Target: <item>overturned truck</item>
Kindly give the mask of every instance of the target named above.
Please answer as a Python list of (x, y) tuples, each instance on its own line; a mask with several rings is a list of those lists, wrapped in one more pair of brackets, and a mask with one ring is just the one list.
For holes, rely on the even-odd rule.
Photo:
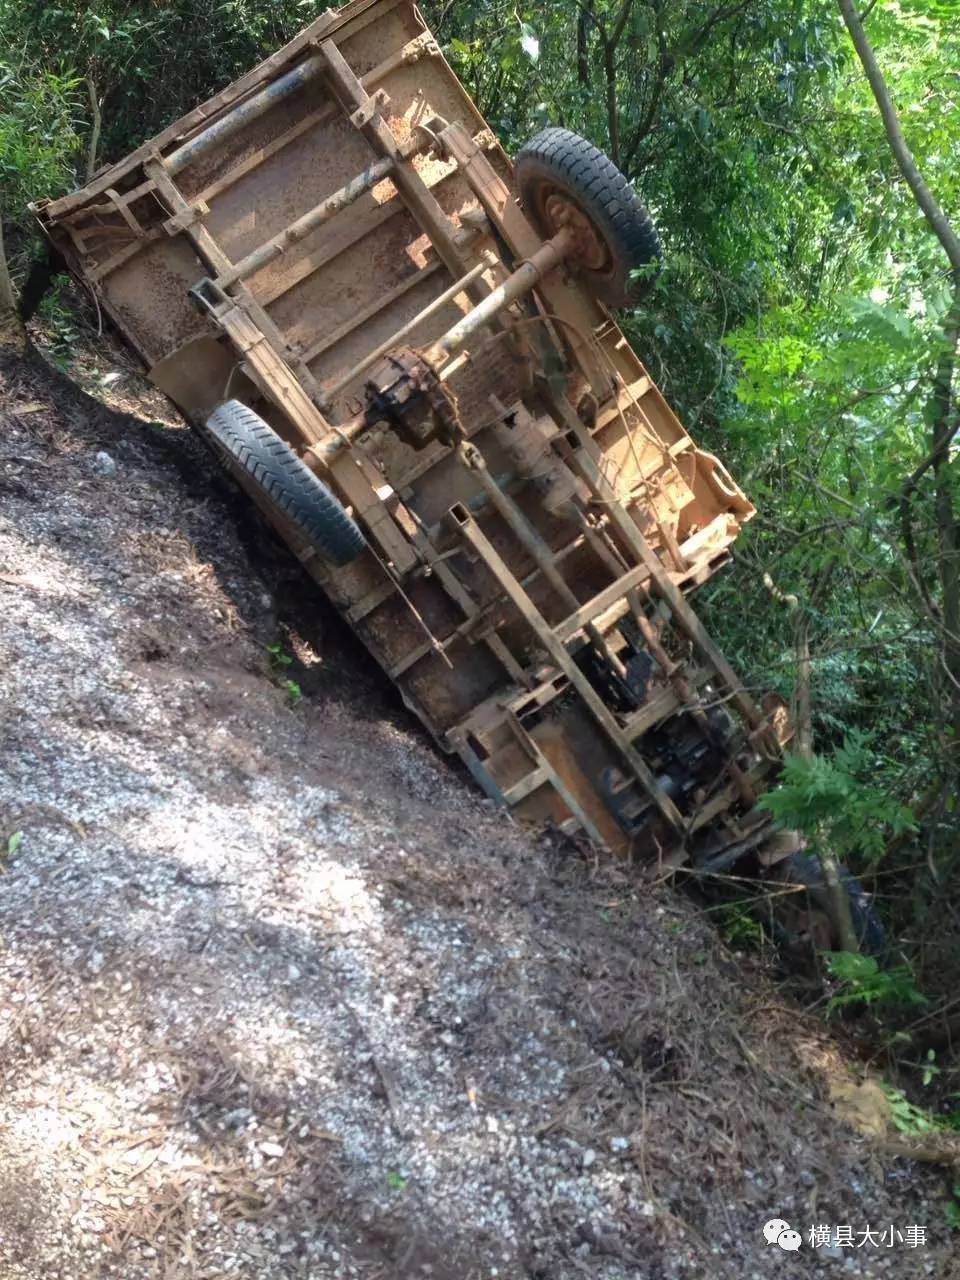
[(721, 462), (689, 437), (612, 318), (655, 268), (660, 249), (651, 221), (626, 180), (599, 150), (565, 129), (545, 129), (511, 163), (445, 61), (412, 0), (356, 0), (322, 16), (269, 59), (78, 191), (35, 208), (47, 233), (145, 362), (151, 378), (205, 436), (290, 545), (438, 742), (461, 757), (483, 791), (524, 818), (586, 833), (595, 843), (671, 865), (722, 867), (751, 850), (769, 863), (783, 847), (754, 803), (778, 763), (785, 735), (782, 705), (757, 705), (702, 625), (685, 595), (712, 575), (754, 509)]

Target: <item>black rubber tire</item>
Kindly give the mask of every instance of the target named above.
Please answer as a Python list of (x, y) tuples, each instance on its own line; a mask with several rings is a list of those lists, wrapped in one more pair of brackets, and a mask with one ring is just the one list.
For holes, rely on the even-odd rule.
[[(842, 864), (839, 868), (841, 882), (847, 893), (853, 927), (863, 953), (885, 962), (889, 954), (888, 942), (883, 924), (861, 883)], [(799, 852), (792, 855), (777, 867), (777, 878), (806, 886), (811, 903), (829, 916), (829, 897), (819, 860), (814, 854)]]
[(255, 482), (270, 505), (296, 526), (327, 560), (338, 568), (350, 563), (365, 549), (366, 543), (362, 532), (333, 494), (297, 456), (293, 449), (255, 412), (239, 401), (232, 400), (221, 404), (207, 420), (205, 426), (215, 442), (244, 473)]
[(542, 130), (522, 147), (515, 159), (517, 189), (525, 209), (541, 234), (549, 235), (554, 230), (545, 224), (539, 195), (547, 186), (563, 192), (587, 215), (606, 245), (610, 260), (603, 270), (583, 270), (579, 277), (593, 295), (613, 308), (634, 305), (650, 287), (654, 273), (644, 280), (631, 283), (630, 274), (634, 269), (661, 261), (663, 255), (660, 241), (652, 219), (627, 179), (603, 152), (585, 139), (567, 129), (552, 127)]

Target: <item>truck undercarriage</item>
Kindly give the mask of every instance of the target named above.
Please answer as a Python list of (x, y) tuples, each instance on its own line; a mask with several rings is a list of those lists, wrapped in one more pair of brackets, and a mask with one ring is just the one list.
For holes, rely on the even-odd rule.
[(282, 534), (441, 746), (458, 753), (485, 792), (526, 819), (580, 832), (610, 849), (669, 866), (727, 867), (748, 852), (768, 863), (794, 847), (755, 807), (790, 733), (783, 704), (753, 699), (701, 623), (686, 595), (717, 571), (753, 507), (716, 457), (695, 446), (607, 310), (628, 300), (656, 264), (657, 236), (629, 186), (600, 152), (564, 129), (545, 130), (511, 163), (467, 97), (410, 0), (355, 0), (324, 15), (274, 56), (77, 192), (36, 208), (46, 231), (145, 361), (151, 378), (204, 434)]

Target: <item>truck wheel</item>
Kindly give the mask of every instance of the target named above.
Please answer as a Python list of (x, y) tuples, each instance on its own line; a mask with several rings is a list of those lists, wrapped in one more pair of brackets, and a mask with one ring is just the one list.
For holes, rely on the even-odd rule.
[[(567, 225), (577, 233), (577, 251), (569, 261), (593, 296), (613, 307), (625, 307), (639, 300), (653, 278), (654, 266), (663, 257), (660, 242), (652, 220), (630, 183), (606, 155), (587, 140), (566, 129), (554, 127), (544, 129), (522, 147), (515, 160), (517, 187), (523, 206), (541, 234), (548, 238)], [(633, 270), (649, 266), (652, 272), (642, 280), (630, 281)]]
[(366, 543), (361, 531), (332, 493), (297, 456), (291, 447), (257, 414), (239, 401), (233, 400), (221, 404), (207, 420), (205, 426), (216, 443), (259, 489), (267, 502), (301, 530), (327, 560), (339, 568), (348, 564), (365, 549)]

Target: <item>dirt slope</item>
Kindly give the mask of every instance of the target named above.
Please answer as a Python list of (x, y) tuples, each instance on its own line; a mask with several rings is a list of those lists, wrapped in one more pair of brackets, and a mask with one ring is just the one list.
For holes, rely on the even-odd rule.
[[(762, 973), (733, 957), (690, 906), (666, 889), (638, 894), (628, 874), (600, 868), (497, 814), (431, 749), (319, 610), (302, 609), (305, 698), (295, 707), (271, 677), (265, 646), (276, 639), (276, 583), (258, 576), (236, 521), (245, 508), (213, 485), (204, 457), (184, 435), (96, 409), (30, 367), (10, 364), (0, 384), (0, 677), (3, 687), (0, 832), (7, 854), (0, 886), (0, 1269), (3, 1280), (108, 1277), (394, 1277), (625, 1280), (629, 1277), (951, 1276), (938, 1179), (881, 1153), (832, 1118), (824, 1082), (845, 1064), (816, 1026), (780, 1005)], [(768, 1218), (875, 1228), (927, 1226), (927, 1245), (784, 1251), (762, 1240)], [(287, 594), (307, 596), (309, 585), (288, 567)]]

